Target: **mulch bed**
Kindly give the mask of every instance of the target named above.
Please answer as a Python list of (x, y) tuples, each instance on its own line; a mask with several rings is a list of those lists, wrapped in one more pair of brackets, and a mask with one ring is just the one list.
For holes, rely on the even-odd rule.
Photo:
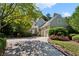
[[(71, 52), (66, 50), (60, 46), (58, 45), (53, 44), (52, 46), (56, 48), (57, 50), (61, 51), (64, 55), (69, 56), (74, 56)], [(69, 40), (72, 42), (79, 45), (79, 41)], [(49, 37), (48, 41), (50, 44), (51, 39)]]

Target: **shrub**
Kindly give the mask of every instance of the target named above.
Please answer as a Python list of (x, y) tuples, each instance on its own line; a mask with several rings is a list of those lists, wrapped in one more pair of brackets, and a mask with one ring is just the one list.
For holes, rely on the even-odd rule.
[(64, 36), (68, 35), (68, 32), (65, 28), (61, 27), (52, 27), (54, 28), (50, 28), (49, 31), (49, 35), (55, 34), (56, 35), (64, 35)]
[(4, 38), (0, 38), (0, 55), (2, 55), (4, 53), (6, 45), (6, 40)]
[(13, 35), (13, 37), (31, 37), (32, 35), (32, 33), (30, 32), (22, 32), (18, 33), (20, 32), (15, 32)]
[(67, 36), (71, 39), (69, 40), (72, 40), (72, 37), (78, 34), (69, 34), (69, 36)]
[(2, 38), (0, 38), (0, 48), (3, 48), (3, 50), (6, 46), (6, 39)]
[(0, 37), (3, 38), (5, 37), (4, 33), (0, 33)]
[(67, 26), (67, 29), (69, 34), (74, 33), (78, 33), (78, 31), (74, 30), (71, 26)]
[(69, 41), (70, 40), (68, 36), (60, 36), (56, 35), (52, 35), (48, 38), (50, 39), (57, 40), (65, 41)]
[[(1, 29), (1, 33), (3, 33), (7, 36), (6, 37), (11, 35), (13, 32), (13, 30), (12, 25), (7, 23), (7, 25)], [(5, 23), (4, 22), (4, 24), (5, 24)]]
[(72, 40), (77, 41), (79, 42), (79, 34), (78, 34), (74, 36), (73, 35)]
[(78, 34), (69, 34), (69, 36), (73, 37), (74, 36)]
[(22, 34), (22, 37), (31, 37), (32, 35), (32, 33), (30, 32), (26, 32)]
[(54, 35), (52, 35), (48, 38), (55, 40), (59, 39), (58, 38), (58, 36)]

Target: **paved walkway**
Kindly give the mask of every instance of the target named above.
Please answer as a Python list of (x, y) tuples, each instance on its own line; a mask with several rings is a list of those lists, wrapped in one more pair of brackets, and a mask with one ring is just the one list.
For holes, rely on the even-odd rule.
[(64, 56), (64, 54), (59, 51), (49, 44), (47, 41), (48, 38), (46, 37), (33, 37), (35, 38), (30, 38), (16, 39), (17, 40), (13, 39), (8, 39), (7, 42), (8, 43), (6, 49), (4, 56)]

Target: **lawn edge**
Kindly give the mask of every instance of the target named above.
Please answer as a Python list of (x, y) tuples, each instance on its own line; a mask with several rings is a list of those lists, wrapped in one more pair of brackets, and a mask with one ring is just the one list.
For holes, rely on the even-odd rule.
[[(66, 56), (73, 56), (73, 55), (64, 49), (60, 46), (58, 45), (52, 44), (49, 42), (47, 43), (49, 43), (56, 49), (62, 53)], [(60, 47), (60, 48), (59, 49), (59, 47)]]

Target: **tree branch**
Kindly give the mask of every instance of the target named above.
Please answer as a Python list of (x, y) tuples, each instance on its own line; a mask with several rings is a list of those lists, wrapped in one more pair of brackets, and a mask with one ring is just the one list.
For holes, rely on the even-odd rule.
[(12, 14), (16, 7), (16, 4), (13, 9), (12, 8), (13, 4), (11, 4), (9, 8), (13, 10), (11, 10), (11, 13), (10, 10), (6, 12), (6, 13), (3, 17), (2, 15), (0, 19), (3, 19), (7, 17)]
[(5, 24), (1, 26), (0, 25), (0, 29), (1, 29), (6, 26), (7, 26), (7, 24), (10, 23), (8, 24), (13, 23), (9, 21), (12, 20), (17, 19), (21, 19), (27, 15), (19, 15), (21, 16), (16, 16), (7, 21), (8, 23), (6, 23), (6, 24)]

